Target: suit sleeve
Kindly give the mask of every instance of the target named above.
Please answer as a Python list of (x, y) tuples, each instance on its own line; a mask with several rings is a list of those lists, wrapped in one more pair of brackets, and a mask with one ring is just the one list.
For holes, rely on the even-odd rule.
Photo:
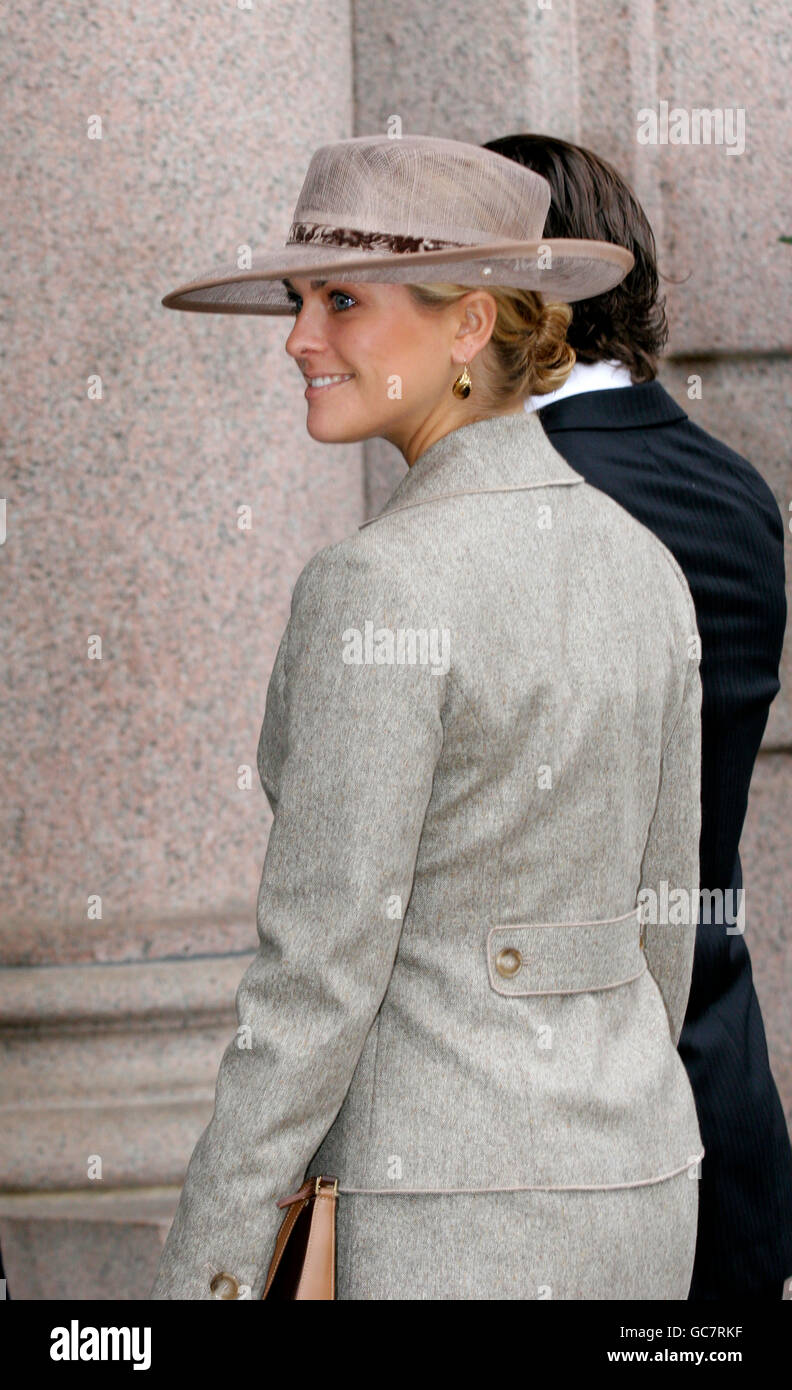
[(282, 765), (285, 755), (284, 743), (286, 732), (284, 709), (285, 668), (289, 634), (288, 623), (275, 657), (267, 692), (264, 716), (257, 749), (257, 767), (259, 778), (272, 812), (276, 813), (278, 796), (276, 769)]
[[(688, 657), (681, 706), (663, 752), (657, 800), (645, 848), (641, 874), (641, 889), (647, 903), (657, 903), (658, 911), (650, 915), (643, 928), (646, 960), (663, 998), (675, 1047), (678, 1043), (685, 1016), (692, 975), (699, 896), (699, 845), (701, 818), (701, 709), (702, 695), (698, 656)], [(669, 902), (668, 921), (663, 920), (662, 901)], [(691, 613), (691, 636), (696, 636), (695, 615)]]
[(258, 951), (236, 991), (239, 1030), (222, 1057), (216, 1084), (214, 1112), (191, 1157), (176, 1214), (166, 1240), (151, 1297), (155, 1299), (209, 1299), (211, 1277), (221, 1270), (235, 1276), (245, 1296), (260, 1299), (276, 1235), (284, 1215), (275, 1198), (296, 1190), (344, 1100), (367, 1035), (388, 986), (412, 885), (417, 851), (442, 740), (441, 710), (445, 680), (428, 665), (348, 661), (351, 629), (427, 626), (405, 585), (373, 551), (343, 541), (313, 556), (295, 584), (290, 618), (273, 668), (258, 755), (259, 772), (274, 813), (257, 902)]

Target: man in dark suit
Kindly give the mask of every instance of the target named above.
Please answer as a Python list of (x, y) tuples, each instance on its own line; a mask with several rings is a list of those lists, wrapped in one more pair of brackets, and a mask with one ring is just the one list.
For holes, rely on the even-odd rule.
[(778, 669), (786, 620), (783, 519), (771, 491), (753, 465), (696, 426), (655, 378), (659, 354), (668, 337), (651, 227), (630, 189), (610, 165), (585, 149), (545, 136), (515, 135), (487, 142), (487, 147), (540, 173), (550, 183), (552, 199), (544, 235), (608, 240), (630, 248), (636, 266), (615, 290), (575, 305), (568, 336), (578, 358), (568, 383), (549, 398), (531, 398), (554, 447), (593, 485), (606, 492), (659, 537), (683, 568), (694, 600), (702, 646), (702, 814), (699, 873), (702, 889), (725, 889), (726, 920), (700, 912), (689, 1004), (678, 1048), (693, 1088), (705, 1150), (700, 1183), (697, 1249), (689, 1299), (781, 1300), (792, 1271), (792, 1152), (784, 1114), (770, 1068), (764, 1029), (741, 922), (742, 874), (738, 850), (752, 771), (772, 702), (779, 689)]

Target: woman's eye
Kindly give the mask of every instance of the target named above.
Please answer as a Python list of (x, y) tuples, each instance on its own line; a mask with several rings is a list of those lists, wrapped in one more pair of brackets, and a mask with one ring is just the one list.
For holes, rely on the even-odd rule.
[(350, 300), (352, 305), (357, 302), (352, 296), (342, 291), (331, 291), (329, 298), (332, 300), (339, 298)]
[[(336, 309), (336, 312), (344, 312), (346, 308), (350, 307), (357, 302), (354, 297), (343, 291), (331, 291), (328, 296), (331, 301), (340, 298), (351, 302), (341, 309)], [(289, 312), (295, 315), (299, 312), (302, 297), (291, 294), (288, 295), (289, 303)]]

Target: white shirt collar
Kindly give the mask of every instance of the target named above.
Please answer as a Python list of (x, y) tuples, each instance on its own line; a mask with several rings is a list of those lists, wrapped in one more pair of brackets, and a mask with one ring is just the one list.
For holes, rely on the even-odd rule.
[(564, 384), (556, 390), (544, 395), (526, 397), (523, 409), (529, 414), (551, 403), (566, 397), (585, 392), (621, 388), (633, 385), (629, 370), (624, 364), (613, 361), (603, 361), (594, 363), (586, 363), (576, 362)]

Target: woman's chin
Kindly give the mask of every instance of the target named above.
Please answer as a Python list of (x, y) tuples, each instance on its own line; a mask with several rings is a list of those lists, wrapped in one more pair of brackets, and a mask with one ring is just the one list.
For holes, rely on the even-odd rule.
[(306, 421), (306, 428), (309, 436), (318, 442), (333, 443), (356, 442), (364, 437), (364, 433), (360, 428), (356, 428), (351, 421), (345, 421), (341, 418), (333, 419), (332, 413), (328, 411), (325, 417), (321, 411), (309, 409)]

